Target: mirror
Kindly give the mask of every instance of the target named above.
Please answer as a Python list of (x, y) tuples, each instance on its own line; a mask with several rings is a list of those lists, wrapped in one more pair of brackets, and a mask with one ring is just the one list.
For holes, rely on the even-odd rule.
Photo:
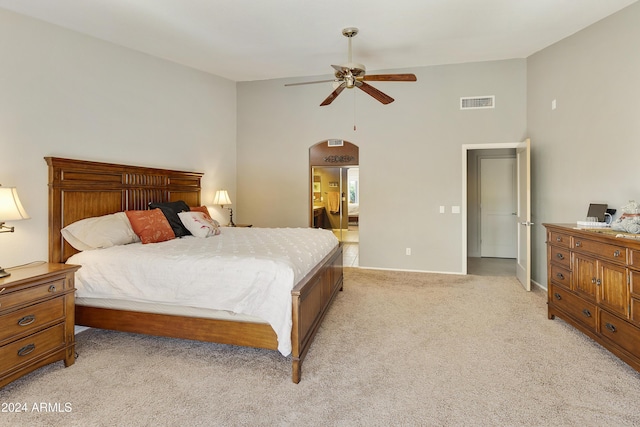
[(321, 199), (322, 194), (321, 191), (322, 191), (321, 186), (321, 177), (318, 175), (314, 175), (313, 178), (313, 196), (314, 202), (319, 202)]

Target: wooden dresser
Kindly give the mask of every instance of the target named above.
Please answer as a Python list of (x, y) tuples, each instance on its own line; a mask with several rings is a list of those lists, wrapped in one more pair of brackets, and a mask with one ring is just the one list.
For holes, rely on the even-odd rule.
[(12, 269), (7, 269), (11, 275), (0, 280), (0, 387), (38, 368), (55, 361), (64, 360), (66, 366), (72, 365), (75, 360), (74, 309), (74, 275), (80, 266), (43, 263), (32, 266)]
[(609, 230), (580, 230), (571, 225), (544, 224), (547, 230), (548, 314), (550, 319), (558, 316), (596, 341), (623, 360), (635, 369), (640, 371), (640, 239), (616, 237), (616, 232)]

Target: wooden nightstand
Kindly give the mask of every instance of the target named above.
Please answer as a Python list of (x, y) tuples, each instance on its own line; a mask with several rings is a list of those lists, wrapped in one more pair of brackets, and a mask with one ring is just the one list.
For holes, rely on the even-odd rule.
[(12, 275), (0, 280), (0, 387), (30, 372), (55, 361), (64, 360), (65, 366), (71, 366), (75, 360), (74, 309), (74, 274), (81, 266), (59, 264), (44, 263), (31, 266), (6, 270)]

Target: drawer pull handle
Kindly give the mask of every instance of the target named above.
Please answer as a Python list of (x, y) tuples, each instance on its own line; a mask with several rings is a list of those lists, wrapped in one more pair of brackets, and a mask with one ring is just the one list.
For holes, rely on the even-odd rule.
[(558, 236), (556, 239), (557, 242), (562, 242), (562, 237)]
[(605, 328), (606, 326), (606, 329), (613, 333), (615, 333), (617, 330), (617, 328), (613, 325), (609, 323), (606, 323)]
[(591, 280), (592, 284), (595, 284), (596, 283), (596, 279), (594, 276)]
[(56, 291), (56, 287), (55, 285), (51, 285), (48, 289), (49, 292), (51, 293), (55, 293)]
[(596, 283), (596, 285), (600, 286), (602, 282), (601, 283), (601, 279), (597, 279), (595, 283)]
[(36, 318), (36, 316), (34, 315), (28, 315), (18, 320), (17, 324), (20, 326), (27, 326), (35, 322)]
[(564, 255), (561, 253), (557, 253), (557, 255), (556, 255), (558, 259), (562, 260), (564, 259)]
[(621, 253), (620, 250), (616, 250), (613, 255), (615, 257), (619, 257)]
[(590, 311), (588, 309), (584, 309), (582, 312), (586, 317), (590, 317), (592, 316)]
[(557, 273), (556, 275), (558, 279), (563, 280), (565, 279), (564, 275), (561, 273)]
[(576, 241), (575, 246), (576, 247), (581, 247), (581, 243), (580, 241)]
[(562, 298), (562, 297), (559, 293), (555, 292), (557, 293), (554, 293), (554, 297), (558, 300), (561, 300)]
[(25, 346), (18, 350), (17, 354), (19, 355), (17, 356), (25, 356), (31, 353), (35, 350), (36, 346), (32, 343)]

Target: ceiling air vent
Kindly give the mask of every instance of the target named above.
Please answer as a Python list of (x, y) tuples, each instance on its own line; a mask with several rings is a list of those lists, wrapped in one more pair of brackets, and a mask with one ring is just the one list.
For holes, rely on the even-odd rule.
[(343, 140), (339, 139), (329, 139), (328, 142), (328, 147), (340, 147), (344, 145), (343, 142)]
[(480, 109), (495, 108), (495, 96), (482, 96), (478, 97), (460, 97), (460, 110), (473, 109)]

